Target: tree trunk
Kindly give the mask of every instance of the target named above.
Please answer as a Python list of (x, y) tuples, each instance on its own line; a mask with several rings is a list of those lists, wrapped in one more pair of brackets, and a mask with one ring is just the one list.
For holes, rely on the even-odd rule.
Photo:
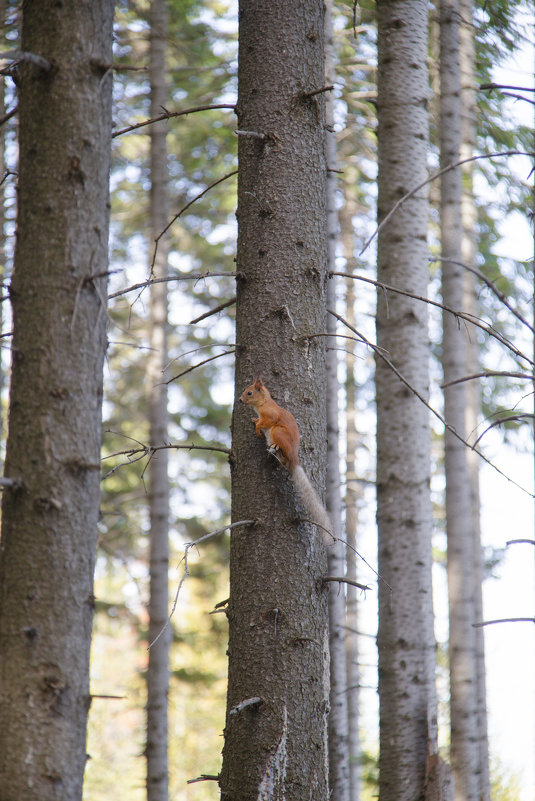
[[(329, 585), (329, 631), (331, 687), (330, 692), (329, 736), (329, 780), (331, 801), (350, 801), (349, 769), (348, 712), (348, 698), (346, 652), (345, 646), (346, 634), (345, 622), (346, 604), (345, 586), (332, 581)], [(336, 318), (329, 314), (327, 318), (327, 330), (332, 336), (328, 337), (326, 358), (327, 376), (327, 506), (336, 540), (328, 549), (328, 571), (330, 576), (345, 576), (345, 553), (342, 535), (342, 508), (340, 490), (341, 483), (339, 446), (338, 363), (336, 344)], [(334, 98), (329, 91), (325, 100), (326, 116), (327, 206), (328, 270), (334, 272), (339, 223), (336, 202), (336, 139), (334, 131)], [(335, 69), (332, 15), (332, 0), (325, 0), (325, 85), (334, 85)], [(329, 309), (336, 309), (336, 279), (334, 275), (327, 285), (327, 301)]]
[[(151, 643), (147, 675), (147, 801), (168, 801), (168, 767), (167, 760), (168, 738), (167, 708), (169, 684), (169, 665), (170, 629), (165, 627), (168, 616), (168, 577), (169, 555), (168, 532), (169, 506), (168, 451), (164, 449), (153, 454), (149, 469), (150, 561), (149, 639)], [(167, 442), (167, 389), (164, 378), (167, 361), (167, 282), (152, 284), (150, 291), (150, 348), (147, 367), (148, 410), (151, 446), (161, 446)], [(151, 126), (151, 235), (149, 258), (152, 263), (154, 243), (168, 223), (166, 121)], [(150, 55), (151, 117), (158, 116), (167, 103), (166, 68), (167, 0), (152, 0), (150, 11)], [(158, 279), (167, 276), (168, 243), (166, 237), (159, 239), (151, 277)]]
[[(474, 13), (473, 0), (460, 0), (459, 6), (460, 14), (459, 39), (461, 86), (461, 160), (473, 157), (476, 143), (476, 112), (475, 49), (473, 17)], [(475, 630), (476, 649), (477, 717), (479, 796), (482, 801), (490, 801), (490, 789), (487, 710), (484, 635), (484, 629), (480, 627)], [(467, 455), (471, 497), (471, 520), (474, 554), (473, 568), (474, 616), (475, 620), (483, 620), (482, 584), (483, 578), (483, 556), (481, 544), (479, 476), (480, 458), (473, 450), (467, 450)], [(463, 165), (463, 190), (461, 206), (462, 228), (461, 261), (469, 267), (476, 267), (477, 243), (476, 237), (477, 215), (473, 187), (473, 163)], [(469, 438), (475, 430), (481, 417), (481, 396), (480, 381), (474, 380), (466, 383), (466, 431)], [(478, 290), (476, 276), (466, 269), (463, 277), (464, 311), (477, 317), (480, 312), (477, 296)], [(474, 335), (466, 341), (467, 358), (466, 375), (472, 375), (480, 370), (478, 337)]]
[(111, 113), (113, 3), (108, 0), (64, 4), (43, 0), (23, 4), (21, 51), (37, 54), (52, 64), (48, 70), (25, 61), (18, 70), (20, 146), (16, 252), (11, 294), (13, 309), (13, 363), (5, 476), (18, 484), (4, 490), (2, 514), (2, 547), (0, 553), (0, 658), (0, 781), (2, 801), (80, 800), (86, 755), (86, 722), (89, 705), (89, 654), (93, 608), (93, 578), (99, 513), (102, 371), (106, 342), (106, 286)]
[[(326, 455), (325, 342), (319, 334), (325, 331), (326, 265), (326, 168), (324, 148), (324, 95), (308, 95), (324, 87), (323, 10), (322, 0), (287, 0), (247, 2), (240, 3), (238, 106), (239, 135), (237, 336), (236, 387), (237, 397), (259, 372), (276, 400), (296, 416), (301, 435), (301, 463), (321, 494), (325, 480)], [(303, 521), (308, 516), (297, 503), (294, 487), (283, 467), (266, 452), (266, 443), (255, 436), (249, 409), (236, 404), (233, 417), (232, 521), (255, 520), (255, 524), (235, 526), (231, 534), (229, 624), (229, 680), (221, 788), (223, 801), (327, 799), (328, 632), (325, 547), (318, 527)]]
[[(356, 470), (356, 456), (358, 445), (355, 372), (357, 361), (353, 350), (348, 347), (346, 355), (346, 500), (345, 526), (346, 554), (346, 573), (348, 580), (357, 581), (357, 545), (358, 503), (359, 495)], [(358, 801), (361, 791), (360, 740), (359, 727), (360, 679), (359, 660), (357, 588), (348, 584), (346, 591), (346, 645), (349, 761), (350, 769), (350, 798), (354, 801)], [(344, 205), (340, 213), (341, 235), (346, 263), (346, 272), (352, 273), (354, 268), (354, 241), (353, 220), (354, 204), (346, 187), (346, 196)], [(346, 279), (345, 303), (346, 307), (344, 317), (351, 326), (356, 327), (355, 314), (355, 280), (351, 278)]]
[[(477, 731), (477, 694), (474, 617), (474, 564), (471, 499), (466, 448), (450, 430), (445, 431), (446, 520), (448, 540), (448, 567), (451, 746), (451, 760), (457, 801), (476, 801), (479, 797)], [(459, 8), (457, 0), (440, 0), (440, 144), (441, 166), (446, 166), (459, 160), (461, 139), (461, 89), (459, 55)], [(441, 190), (442, 293), (444, 304), (455, 309), (463, 309), (463, 270), (459, 263), (461, 258), (462, 222), (461, 212), (462, 172), (457, 168), (442, 175)], [(464, 376), (467, 368), (466, 333), (453, 315), (445, 312), (443, 316), (443, 340), (444, 404), (446, 421), (461, 437), (465, 437), (466, 385), (449, 383)]]
[[(6, 122), (1, 126), (0, 135), (0, 255), (0, 278), (2, 295), (4, 295), (4, 286), (6, 279), (6, 262), (7, 258), (6, 239), (6, 160)], [(6, 32), (7, 22), (6, 18), (7, 10), (7, 0), (0, 0), (0, 19), (2, 26), (2, 32), (0, 39), (2, 49), (7, 51), (9, 47), (7, 43)], [(5, 96), (6, 85), (4, 75), (0, 75), (0, 119), (4, 117), (6, 111)], [(4, 419), (4, 410), (0, 408), (0, 441), (4, 441), (5, 436)], [(5, 383), (5, 377), (3, 365), (0, 360), (0, 398), (3, 394)], [(0, 332), (3, 332), (4, 310), (0, 304)]]
[[(380, 801), (414, 801), (424, 796), (430, 766), (437, 755), (435, 668), (431, 573), (430, 433), (427, 409), (378, 356), (376, 373), (377, 395), (377, 513), (379, 541), (379, 601)], [(424, 0), (378, 0), (378, 220), (382, 219), (397, 200), (427, 177), (428, 117), (427, 37), (428, 7)], [(428, 203), (425, 188), (402, 205), (380, 233), (378, 243), (378, 280), (423, 296), (427, 295), (428, 265), (427, 239)], [(423, 397), (427, 397), (429, 348), (426, 305), (399, 295), (379, 291), (377, 303), (377, 342), (403, 376)]]

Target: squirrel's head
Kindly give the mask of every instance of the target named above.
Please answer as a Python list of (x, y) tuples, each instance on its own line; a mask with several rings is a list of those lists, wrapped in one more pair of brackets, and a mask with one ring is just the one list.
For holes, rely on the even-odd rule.
[(253, 384), (246, 388), (240, 397), (240, 401), (245, 404), (255, 406), (262, 404), (266, 400), (270, 398), (270, 394), (260, 378), (257, 378)]

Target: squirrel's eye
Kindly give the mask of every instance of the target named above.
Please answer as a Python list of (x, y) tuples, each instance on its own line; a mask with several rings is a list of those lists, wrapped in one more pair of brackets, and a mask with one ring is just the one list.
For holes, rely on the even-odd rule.
[(248, 396), (251, 396), (253, 394), (252, 391), (249, 391), (248, 394)]

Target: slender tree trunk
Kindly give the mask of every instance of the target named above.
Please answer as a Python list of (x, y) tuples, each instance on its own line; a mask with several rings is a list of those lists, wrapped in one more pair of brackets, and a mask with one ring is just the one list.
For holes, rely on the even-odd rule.
[[(331, 688), (330, 693), (329, 738), (329, 780), (331, 801), (350, 801), (349, 764), (347, 673), (345, 642), (346, 595), (342, 585), (332, 581), (329, 586), (329, 631)], [(327, 330), (332, 336), (327, 343), (327, 506), (336, 540), (328, 549), (328, 573), (333, 576), (343, 576), (345, 572), (345, 553), (342, 538), (342, 525), (340, 460), (339, 447), (338, 362), (335, 336), (336, 330), (336, 318), (329, 314), (327, 318)], [(326, 102), (327, 215), (328, 255), (328, 270), (334, 272), (339, 223), (336, 202), (336, 139), (334, 131), (334, 99), (331, 92), (327, 92)], [(335, 78), (335, 65), (332, 18), (332, 0), (325, 0), (325, 85), (333, 85)], [(329, 309), (336, 309), (336, 277), (332, 276), (327, 287), (327, 301)]]
[[(422, 798), (433, 778), (431, 769), (437, 764), (435, 665), (431, 574), (430, 433), (427, 409), (381, 359), (377, 357), (377, 474), (379, 549), (379, 601), (380, 801), (412, 801)], [(427, 36), (428, 6), (424, 0), (378, 0), (378, 219), (382, 219), (402, 195), (427, 178), (428, 116)], [(378, 280), (423, 296), (427, 295), (428, 267), (427, 239), (428, 203), (425, 189), (403, 204), (378, 236)], [(427, 397), (429, 348), (426, 305), (398, 295), (379, 292), (377, 304), (377, 342), (403, 376), (422, 396)]]
[[(169, 685), (169, 664), (170, 628), (163, 631), (168, 616), (168, 574), (169, 558), (168, 527), (169, 511), (168, 452), (164, 449), (154, 454), (149, 467), (150, 562), (149, 641), (153, 643), (150, 649), (147, 676), (147, 801), (168, 801), (168, 771), (167, 756), (168, 736), (167, 709)], [(167, 443), (167, 388), (164, 382), (164, 374), (167, 362), (167, 283), (163, 282), (151, 285), (150, 304), (150, 348), (147, 367), (148, 404), (151, 447)], [(148, 255), (152, 262), (154, 243), (168, 223), (166, 122), (151, 126), (151, 245)], [(150, 12), (150, 53), (151, 117), (158, 116), (167, 103), (166, 66), (167, 0), (152, 0)], [(151, 276), (160, 279), (167, 274), (168, 240), (164, 237), (159, 240)]]
[[(474, 73), (475, 65), (475, 49), (473, 16), (474, 12), (473, 0), (459, 0), (460, 19), (459, 35), (461, 86), (461, 142), (460, 157), (464, 160), (473, 156), (476, 142), (476, 86)], [(476, 649), (477, 703), (477, 729), (479, 760), (479, 798), (483, 801), (490, 801), (490, 791), (484, 630), (481, 626), (475, 630)], [(481, 544), (479, 476), (480, 458), (475, 452), (468, 450), (467, 455), (471, 497), (471, 521), (474, 553), (473, 568), (474, 594), (474, 616), (476, 620), (483, 620), (482, 584), (483, 580), (483, 556)], [(473, 163), (463, 165), (463, 190), (461, 206), (462, 222), (461, 260), (469, 267), (476, 267), (477, 243), (476, 239), (477, 217), (473, 188)], [(475, 380), (466, 383), (466, 430), (468, 438), (474, 433), (481, 416), (481, 397), (480, 382)], [(476, 277), (468, 270), (464, 270), (464, 311), (475, 316), (479, 314)], [(479, 348), (477, 336), (473, 336), (466, 341), (467, 359), (466, 375), (477, 373), (479, 369)]]
[[(320, 493), (324, 486), (326, 462), (325, 338), (314, 335), (325, 331), (327, 245), (323, 94), (308, 95), (324, 87), (323, 10), (322, 0), (278, 0), (266, 2), (243, 1), (240, 5), (238, 104), (239, 135), (237, 336), (236, 385), (237, 397), (259, 372), (276, 400), (295, 414), (301, 433), (301, 463)], [(236, 405), (233, 418), (232, 521), (255, 520), (255, 525), (237, 525), (231, 533), (229, 624), (229, 680), (221, 788), (223, 801), (327, 799), (327, 724), (329, 685), (327, 604), (325, 547), (318, 527), (299, 520), (308, 516), (296, 504), (295, 489), (286, 472), (266, 451), (266, 444), (255, 436), (249, 408)]]
[[(479, 797), (477, 731), (477, 681), (474, 620), (474, 564), (471, 499), (466, 447), (447, 429), (445, 435), (446, 513), (448, 543), (449, 641), (450, 675), (451, 757), (456, 801), (476, 801)], [(459, 53), (459, 8), (457, 0), (440, 0), (440, 65), (441, 87), (440, 110), (440, 151), (442, 168), (459, 160), (461, 139), (461, 91)], [(462, 175), (461, 170), (451, 170), (443, 175), (441, 183), (441, 235), (443, 260), (442, 265), (442, 292), (444, 304), (454, 309), (463, 309), (463, 270), (461, 266), (462, 219), (461, 215)], [(452, 314), (443, 313), (443, 358), (445, 419), (461, 437), (465, 436), (466, 389), (465, 383), (449, 384), (465, 375), (467, 366), (466, 333)]]
[[(347, 578), (357, 582), (357, 560), (356, 551), (357, 545), (358, 503), (359, 495), (356, 470), (356, 456), (358, 444), (356, 397), (356, 379), (355, 374), (357, 361), (353, 350), (348, 348), (346, 354), (346, 503), (345, 526), (346, 554), (346, 570)], [(348, 584), (346, 592), (346, 657), (347, 669), (348, 729), (350, 771), (350, 798), (354, 801), (360, 799), (361, 783), (359, 718), (360, 683), (358, 629), (358, 613), (357, 588)], [(353, 272), (354, 264), (353, 252), (354, 248), (353, 213), (354, 206), (347, 190), (345, 203), (340, 213), (341, 233), (347, 272)], [(356, 327), (355, 314), (355, 280), (346, 278), (345, 291), (345, 318), (351, 326)]]
[(89, 652), (94, 601), (93, 580), (99, 510), (102, 376), (105, 347), (109, 167), (110, 163), (113, 3), (108, 0), (62, 4), (44, 0), (23, 3), (21, 50), (41, 56), (51, 64), (50, 70), (23, 61), (18, 73), (20, 146), (16, 253), (11, 293), (13, 308), (13, 362), (5, 477), (18, 483), (4, 490), (0, 563), (0, 782), (2, 801), (76, 801), (81, 798), (86, 752), (86, 722), (89, 705)]
[[(4, 295), (4, 284), (6, 280), (6, 261), (7, 257), (6, 240), (6, 155), (6, 126), (4, 123), (0, 130), (0, 256), (0, 279), (2, 295)], [(7, 50), (5, 31), (6, 27), (7, 0), (0, 0), (0, 23), (3, 27), (0, 37), (1, 48)], [(4, 117), (6, 111), (5, 96), (5, 76), (0, 74), (0, 118)], [(2, 397), (5, 384), (4, 368), (0, 357), (0, 397)], [(4, 441), (5, 434), (4, 425), (4, 415), (3, 408), (0, 408), (0, 441)], [(0, 304), (0, 332), (2, 332), (4, 319), (3, 304)]]

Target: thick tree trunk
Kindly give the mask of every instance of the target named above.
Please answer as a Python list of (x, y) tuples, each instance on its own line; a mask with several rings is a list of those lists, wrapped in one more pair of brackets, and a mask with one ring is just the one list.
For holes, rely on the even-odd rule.
[[(379, 607), (380, 801), (414, 801), (424, 796), (428, 770), (437, 754), (435, 667), (431, 574), (430, 433), (427, 409), (379, 357), (377, 361), (377, 475), (379, 547)], [(396, 201), (427, 177), (428, 117), (427, 37), (428, 7), (424, 0), (378, 0), (378, 145), (379, 149), (378, 218), (382, 219)], [(428, 203), (425, 188), (402, 205), (380, 233), (378, 244), (378, 280), (423, 296), (427, 295), (428, 265), (427, 239)], [(402, 296), (379, 292), (377, 304), (377, 342), (400, 372), (421, 395), (427, 398), (429, 349), (426, 305)]]
[[(248, 2), (240, 4), (238, 115), (239, 133), (237, 342), (236, 385), (237, 397), (259, 372), (276, 400), (295, 414), (301, 433), (301, 463), (320, 493), (324, 487), (326, 462), (325, 345), (320, 333), (325, 332), (326, 262), (326, 166), (324, 148), (324, 95), (311, 93), (324, 87), (323, 6), (321, 0), (285, 0)], [(266, 443), (255, 436), (249, 409), (236, 404), (233, 418), (232, 521), (255, 520), (255, 525), (236, 526), (231, 534), (229, 624), (229, 680), (221, 788), (223, 801), (327, 799), (327, 725), (329, 689), (327, 591), (322, 580), (327, 568), (321, 530), (300, 520), (308, 518), (297, 502), (294, 487), (283, 467), (266, 452)]]
[[(476, 801), (479, 797), (477, 730), (477, 680), (474, 620), (474, 549), (472, 526), (472, 509), (466, 447), (447, 429), (445, 435), (446, 518), (448, 541), (448, 568), (451, 747), (451, 760), (455, 786), (455, 801)], [(461, 139), (461, 89), (459, 55), (459, 8), (457, 0), (440, 0), (440, 65), (441, 87), (440, 110), (440, 144), (441, 166), (446, 166), (459, 160)], [(463, 269), (460, 265), (462, 233), (461, 201), (462, 195), (462, 172), (458, 169), (443, 174), (441, 184), (442, 293), (444, 304), (455, 309), (463, 309)], [(445, 419), (461, 437), (465, 437), (466, 385), (449, 383), (465, 376), (467, 367), (466, 333), (452, 314), (443, 313), (443, 365), (445, 389), (444, 396)]]
[(109, 0), (63, 4), (46, 0), (23, 4), (22, 50), (41, 56), (51, 64), (49, 71), (26, 61), (19, 68), (20, 158), (19, 162), (17, 236), (12, 293), (14, 339), (9, 424), (5, 476), (19, 484), (4, 491), (0, 564), (0, 782), (2, 801), (80, 800), (85, 762), (86, 721), (89, 704), (89, 654), (93, 608), (93, 578), (99, 509), (102, 373), (105, 348), (109, 165), (110, 161), (113, 3)]
[[(168, 740), (167, 707), (169, 684), (169, 663), (170, 629), (165, 627), (168, 615), (168, 574), (169, 558), (168, 529), (169, 509), (168, 450), (160, 450), (154, 454), (149, 467), (150, 563), (149, 640), (151, 644), (147, 676), (147, 801), (168, 801), (168, 769), (167, 758)], [(167, 442), (167, 389), (164, 378), (167, 361), (167, 283), (153, 283), (150, 292), (150, 348), (147, 366), (148, 409), (151, 446), (161, 446)], [(149, 258), (152, 263), (154, 243), (168, 223), (166, 121), (151, 126), (151, 234)], [(167, 103), (166, 68), (167, 0), (152, 0), (150, 12), (150, 55), (151, 117), (158, 116)], [(168, 240), (163, 236), (159, 241), (151, 277), (158, 279), (167, 275)]]

